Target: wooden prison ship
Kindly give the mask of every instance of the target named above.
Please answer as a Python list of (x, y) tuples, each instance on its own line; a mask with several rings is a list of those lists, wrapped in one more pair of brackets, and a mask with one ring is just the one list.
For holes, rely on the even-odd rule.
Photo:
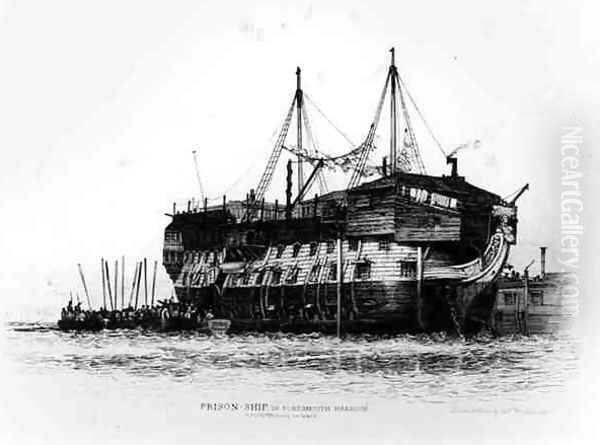
[[(307, 144), (311, 138), (305, 105), (307, 98), (301, 87), (299, 67), (293, 100), (258, 185), (242, 200), (223, 200), (218, 205), (190, 206), (179, 211), (175, 204), (164, 234), (163, 263), (173, 282), (178, 299), (231, 321), (231, 331), (249, 330), (303, 332), (317, 331), (334, 332), (338, 319), (344, 332), (398, 332), (445, 331), (461, 334), (475, 331), (489, 324), (495, 299), (495, 283), (516, 240), (517, 209), (514, 203), (520, 194), (510, 202), (493, 193), (472, 185), (459, 175), (455, 153), (446, 157), (451, 173), (440, 177), (426, 174), (407, 109), (406, 88), (396, 68), (392, 49), (392, 59), (374, 117), (364, 141), (345, 155), (330, 156)], [(388, 91), (390, 99), (390, 153), (377, 167), (369, 164), (375, 148), (375, 137)], [(265, 197), (279, 160), (285, 151), (294, 161), (288, 160), (284, 203), (266, 201)], [(308, 195), (312, 187), (323, 182), (325, 169), (350, 171), (348, 186), (339, 190)], [(297, 124), (295, 145), (285, 142), (295, 115)], [(405, 124), (402, 136), (397, 135), (401, 120)], [(312, 169), (305, 181), (304, 166)], [(298, 189), (292, 192), (295, 175)]]

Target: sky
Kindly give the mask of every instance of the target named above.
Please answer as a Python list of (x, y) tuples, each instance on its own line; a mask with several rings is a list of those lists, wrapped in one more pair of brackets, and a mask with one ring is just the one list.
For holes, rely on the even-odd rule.
[[(389, 48), (395, 46), (397, 69), (446, 152), (467, 141), (480, 139), (481, 148), (459, 153), (459, 172), (470, 182), (504, 196), (529, 182), (531, 188), (519, 199), (519, 241), (509, 260), (520, 268), (538, 256), (538, 246), (549, 246), (549, 270), (560, 270), (560, 138), (566, 126), (582, 126), (585, 141), (579, 157), (584, 173), (581, 190), (591, 192), (598, 184), (593, 175), (592, 140), (600, 88), (600, 40), (595, 2), (521, 1), (491, 2), (370, 1), (289, 2), (151, 1), (0, 1), (0, 219), (0, 287), (5, 317), (55, 318), (69, 291), (82, 293), (76, 265), (81, 262), (96, 306), (100, 300), (100, 257), (113, 261), (125, 254), (128, 283), (136, 260), (144, 257), (160, 262), (162, 237), (173, 201), (183, 203), (198, 193), (191, 151), (198, 151), (201, 179), (209, 197), (241, 198), (256, 185), (294, 92), (296, 66), (302, 66), (304, 91), (356, 143), (367, 134), (389, 63)], [(443, 157), (415, 115), (415, 129), (428, 173), (448, 173)], [(314, 125), (323, 131), (320, 149), (339, 154), (350, 149), (343, 139), (328, 135), (326, 125)], [(160, 266), (157, 291), (162, 297), (171, 294), (171, 284)], [(596, 267), (598, 250), (588, 249), (588, 268)], [(593, 215), (587, 215), (586, 237), (593, 237)], [(377, 139), (385, 155), (386, 134)]]

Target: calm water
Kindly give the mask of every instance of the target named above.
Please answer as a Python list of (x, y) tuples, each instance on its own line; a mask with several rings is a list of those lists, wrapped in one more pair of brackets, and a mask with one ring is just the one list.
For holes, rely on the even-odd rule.
[[(312, 419), (351, 422), (352, 418), (368, 422), (381, 409), (381, 422), (391, 412), (463, 413), (476, 411), (481, 414), (516, 412), (542, 415), (566, 397), (570, 383), (579, 379), (581, 344), (575, 336), (512, 337), (461, 341), (437, 335), (383, 337), (355, 336), (342, 340), (320, 335), (240, 335), (218, 338), (192, 333), (163, 334), (138, 331), (107, 331), (99, 333), (62, 333), (49, 324), (10, 323), (6, 327), (4, 358), (9, 377), (5, 390), (18, 401), (5, 408), (17, 427), (16, 438), (31, 433), (21, 416), (38, 419), (51, 436), (33, 435), (31, 439), (86, 442), (120, 441), (126, 432), (162, 432), (175, 424), (193, 436), (195, 427), (207, 432), (233, 422), (249, 422), (250, 415), (226, 410), (206, 411), (206, 403), (236, 403), (259, 402), (283, 405), (310, 405), (368, 407), (368, 412), (348, 414), (319, 414)], [(66, 427), (83, 432), (74, 437), (62, 436)], [(274, 418), (270, 425), (283, 420)]]

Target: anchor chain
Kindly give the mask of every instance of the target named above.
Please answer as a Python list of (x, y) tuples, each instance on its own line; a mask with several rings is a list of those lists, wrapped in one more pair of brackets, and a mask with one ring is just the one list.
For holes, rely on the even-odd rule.
[(454, 325), (455, 330), (458, 336), (462, 339), (464, 339), (464, 336), (456, 315), (456, 312), (454, 306), (451, 302), (449, 297), (447, 295), (447, 300), (450, 310), (451, 317)]

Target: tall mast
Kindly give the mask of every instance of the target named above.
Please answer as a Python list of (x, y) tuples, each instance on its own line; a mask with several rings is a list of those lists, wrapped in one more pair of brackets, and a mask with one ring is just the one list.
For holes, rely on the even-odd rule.
[(397, 121), (396, 98), (396, 81), (395, 50), (392, 46), (391, 51), (391, 64), (389, 69), (391, 81), (391, 91), (390, 130), (390, 170), (392, 174), (396, 173), (397, 165)]
[[(301, 87), (301, 71), (300, 67), (297, 67), (296, 75), (297, 79), (296, 101), (297, 115), (297, 149), (300, 154), (302, 150), (302, 115), (303, 97), (303, 93)], [(298, 153), (298, 194), (300, 194), (304, 186), (303, 165), (301, 156)]]

